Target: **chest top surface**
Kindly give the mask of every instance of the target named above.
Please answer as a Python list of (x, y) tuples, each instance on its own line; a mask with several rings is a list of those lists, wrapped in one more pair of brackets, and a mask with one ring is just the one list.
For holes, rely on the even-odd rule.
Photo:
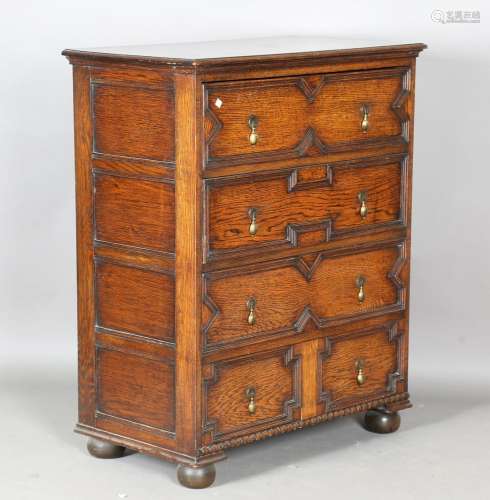
[(286, 36), (284, 37), (273, 37), (227, 40), (179, 43), (126, 46), (85, 49), (67, 49), (62, 54), (71, 57), (93, 58), (97, 57), (112, 60), (126, 60), (150, 62), (183, 66), (204, 66), (227, 62), (233, 63), (288, 59), (297, 59), (319, 57), (351, 56), (356, 55), (364, 56), (377, 55), (388, 53), (404, 53), (415, 55), (427, 46), (421, 43), (408, 43), (396, 44), (374, 40), (368, 41), (331, 38), (326, 36)]

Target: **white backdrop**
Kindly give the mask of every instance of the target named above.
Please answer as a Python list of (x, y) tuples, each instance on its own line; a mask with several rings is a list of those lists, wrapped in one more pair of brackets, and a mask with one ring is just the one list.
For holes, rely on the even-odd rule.
[[(335, 490), (336, 498), (458, 499), (488, 497), (489, 376), (490, 331), (488, 315), (490, 295), (490, 163), (489, 158), (490, 116), (490, 12), (483, 1), (371, 1), (207, 0), (109, 0), (3, 1), (0, 12), (0, 406), (3, 431), (0, 491), (7, 500), (74, 500), (123, 498), (147, 500), (196, 496), (174, 484), (174, 466), (141, 455), (100, 463), (88, 456), (79, 437), (71, 433), (76, 416), (76, 313), (74, 180), (71, 67), (59, 53), (65, 48), (89, 47), (281, 35), (327, 35), (338, 38), (428, 43), (429, 47), (418, 59), (415, 144), (410, 378), (414, 409), (404, 413), (402, 429), (387, 440), (369, 435), (347, 419), (231, 452), (232, 459), (219, 465), (217, 487), (201, 493), (200, 498), (253, 499), (319, 497)], [(430, 20), (433, 10), (480, 11), (481, 24), (442, 24)]]

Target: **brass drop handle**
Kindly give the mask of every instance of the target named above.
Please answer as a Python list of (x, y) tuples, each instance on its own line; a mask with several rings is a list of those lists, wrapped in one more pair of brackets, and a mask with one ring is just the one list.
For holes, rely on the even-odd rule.
[(358, 290), (357, 296), (359, 303), (363, 303), (365, 299), (365, 285), (366, 279), (362, 276), (358, 276), (356, 280), (356, 286)]
[(247, 302), (247, 306), (248, 312), (247, 321), (249, 325), (254, 325), (256, 320), (256, 314), (255, 310), (256, 306), (256, 302), (255, 298), (251, 297)]
[(249, 233), (251, 236), (255, 236), (257, 232), (258, 228), (257, 221), (257, 209), (255, 208), (250, 208), (248, 211), (249, 219), (250, 217)]
[(358, 359), (355, 364), (356, 372), (356, 381), (359, 386), (363, 385), (366, 381), (366, 377), (364, 373), (364, 360), (360, 359)]
[(256, 394), (255, 388), (251, 387), (250, 387), (246, 389), (245, 394), (248, 400), (248, 404), (247, 407), (249, 414), (250, 415), (254, 415), (256, 410), (256, 404), (255, 400)]
[(361, 108), (362, 119), (361, 124), (361, 128), (362, 132), (367, 132), (369, 127), (369, 107), (366, 105), (362, 105)]
[(364, 191), (362, 191), (358, 193), (358, 199), (360, 204), (359, 213), (361, 219), (365, 219), (368, 213), (367, 200), (367, 193)]
[(249, 137), (249, 141), (251, 145), (256, 145), (259, 137), (256, 128), (257, 130), (258, 124), (258, 119), (255, 115), (251, 115), (248, 120), (248, 125), (251, 130)]

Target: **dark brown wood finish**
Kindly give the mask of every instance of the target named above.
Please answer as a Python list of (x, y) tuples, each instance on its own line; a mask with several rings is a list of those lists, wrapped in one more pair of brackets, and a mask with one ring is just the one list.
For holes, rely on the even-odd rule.
[(114, 445), (105, 441), (94, 438), (89, 438), (87, 445), (87, 449), (90, 454), (95, 457), (105, 459), (119, 458), (123, 456), (125, 448), (121, 446)]
[(92, 242), (94, 229), (93, 224), (93, 180), (91, 168), (92, 137), (93, 137), (91, 114), (90, 83), (90, 69), (83, 66), (74, 66), (73, 70), (74, 88), (75, 162), (76, 171), (77, 255), (77, 299), (78, 321), (78, 402), (79, 423), (89, 426), (95, 425), (95, 400), (96, 396), (95, 363), (95, 336), (94, 327), (95, 323), (94, 278), (93, 249)]
[[(260, 174), (252, 174), (207, 180), (206, 258), (211, 259), (220, 257), (275, 251), (282, 248), (307, 246), (329, 242), (335, 239), (359, 236), (396, 226), (405, 228), (405, 191), (407, 155), (389, 155), (385, 157), (321, 164)], [(255, 234), (250, 233), (251, 210), (255, 210), (257, 228)], [(365, 197), (367, 215), (361, 216), (361, 192)]]
[[(405, 305), (404, 284), (400, 277), (405, 260), (405, 249), (403, 243), (368, 251), (327, 258), (322, 254), (314, 255), (314, 260), (308, 260), (304, 257), (281, 260), (218, 272), (207, 275), (204, 301), (207, 306), (204, 316), (203, 330), (205, 337), (205, 349), (211, 349), (228, 344), (235, 344), (248, 339), (263, 336), (272, 336), (289, 332), (302, 332), (310, 321), (322, 328), (355, 319), (362, 319), (403, 309)], [(359, 279), (363, 280), (364, 300), (359, 300)], [(254, 300), (253, 323), (249, 322), (250, 310), (250, 300)]]
[[(263, 353), (246, 358), (240, 358), (218, 363), (205, 367), (209, 375), (205, 379), (203, 422), (204, 431), (211, 432), (213, 441), (220, 440), (293, 420), (293, 408), (297, 407), (300, 401), (298, 360), (294, 358), (292, 348)], [(253, 413), (250, 410), (250, 404), (254, 405)]]
[[(225, 163), (229, 165), (237, 163), (285, 159), (306, 156), (318, 156), (330, 151), (354, 150), (362, 147), (402, 143), (408, 140), (408, 117), (405, 110), (410, 75), (408, 68), (392, 68), (383, 70), (323, 75), (311, 75), (295, 78), (282, 78), (236, 82), (215, 83), (205, 86), (206, 146), (206, 165), (211, 167)], [(249, 142), (250, 127), (249, 121), (250, 115), (257, 118), (258, 141), (255, 145)], [(368, 127), (365, 131), (361, 127), (364, 106), (368, 110)]]
[[(103, 62), (108, 68), (113, 64), (128, 64), (134, 67), (167, 67), (171, 66), (192, 67), (197, 67), (202, 74), (205, 70), (218, 69), (245, 71), (248, 66), (253, 65), (272, 70), (286, 66), (290, 68), (298, 67), (302, 70), (305, 64), (316, 66), (326, 62), (338, 64), (348, 60), (360, 62), (364, 65), (368, 65), (372, 61), (401, 57), (415, 57), (428, 46), (422, 43), (379, 45), (372, 45), (348, 48), (330, 48), (322, 50), (305, 51), (297, 50), (295, 52), (280, 50), (274, 53), (264, 54), (245, 55), (238, 53), (232, 56), (225, 56), (217, 53), (202, 57), (190, 57), (183, 54), (177, 57), (169, 57), (166, 53), (166, 47), (162, 44), (162, 54), (146, 55), (144, 46), (139, 54), (127, 54), (123, 46), (110, 51), (90, 51), (67, 49), (62, 53), (73, 63), (78, 64), (85, 62)], [(245, 47), (254, 40), (243, 40)], [(227, 47), (228, 41), (223, 41), (223, 46)], [(186, 51), (183, 43), (182, 52)], [(232, 79), (239, 79), (235, 75)], [(302, 44), (300, 39), (297, 44)], [(202, 46), (202, 41), (197, 43)], [(329, 42), (335, 41), (330, 38)]]
[(152, 180), (136, 179), (119, 174), (101, 174), (97, 173), (94, 180), (95, 190), (95, 236), (96, 240), (170, 253), (175, 253), (175, 196), (173, 182), (163, 182)]
[[(390, 433), (399, 427), (398, 410), (408, 407), (408, 333), (415, 58), (425, 45), (414, 44), (279, 54), (189, 58), (158, 55), (64, 51), (74, 66), (75, 150), (76, 157), (79, 369), (79, 421), (76, 431), (91, 437), (93, 456), (120, 456), (123, 446), (180, 463), (179, 482), (191, 488), (210, 486), (214, 479), (214, 462), (224, 458), (223, 450), (346, 415), (377, 409), (366, 417), (367, 430)], [(250, 142), (249, 116), (258, 117), (256, 145)]]
[(175, 283), (173, 275), (165, 272), (158, 272), (121, 263), (110, 262), (98, 259), (96, 266), (96, 297), (97, 327), (105, 329), (125, 332), (173, 342), (175, 337), (174, 332)]
[(173, 361), (163, 362), (132, 354), (111, 349), (98, 348), (97, 357), (97, 384), (99, 388), (97, 410), (98, 414), (108, 415), (120, 419), (173, 433), (175, 429), (175, 380)]
[(182, 71), (175, 76), (176, 94), (176, 115), (177, 119), (176, 138), (177, 147), (176, 158), (176, 242), (178, 250), (176, 254), (176, 314), (177, 404), (176, 408), (177, 422), (177, 443), (180, 450), (186, 454), (197, 458), (201, 423), (201, 385), (202, 381), (201, 366), (201, 311), (202, 307), (201, 292), (202, 287), (201, 264), (202, 244), (201, 231), (202, 209), (202, 189), (199, 168), (200, 149), (198, 140), (201, 134), (201, 123), (198, 110), (201, 104), (198, 97), (196, 76), (191, 72)]
[(402, 378), (401, 373), (405, 364), (404, 353), (401, 347), (402, 334), (399, 330), (397, 322), (358, 333), (339, 336), (332, 339), (326, 338), (325, 350), (320, 354), (321, 399), (326, 401), (326, 411), (352, 406), (353, 402), (375, 399), (397, 392), (397, 384)]
[(91, 90), (92, 94), (92, 109), (94, 128), (94, 140), (93, 149), (94, 153), (101, 153), (106, 155), (149, 159), (169, 163), (173, 163), (175, 159), (174, 132), (175, 125), (173, 87), (169, 84), (155, 88), (132, 82), (126, 86), (119, 82), (110, 84), (93, 81)]

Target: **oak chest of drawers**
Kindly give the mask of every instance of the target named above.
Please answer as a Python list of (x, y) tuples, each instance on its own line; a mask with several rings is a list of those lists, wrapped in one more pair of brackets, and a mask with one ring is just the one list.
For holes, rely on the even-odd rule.
[(223, 459), (225, 449), (358, 412), (364, 412), (367, 430), (390, 433), (399, 427), (399, 410), (410, 406), (407, 384), (411, 187), (414, 106), (415, 61), (424, 44), (377, 46), (321, 39), (288, 38), (64, 52), (74, 66), (79, 338), (79, 432), (90, 437), (88, 450), (97, 457), (119, 457), (126, 447), (179, 463), (178, 478), (187, 487), (206, 487), (214, 480), (214, 462)]

